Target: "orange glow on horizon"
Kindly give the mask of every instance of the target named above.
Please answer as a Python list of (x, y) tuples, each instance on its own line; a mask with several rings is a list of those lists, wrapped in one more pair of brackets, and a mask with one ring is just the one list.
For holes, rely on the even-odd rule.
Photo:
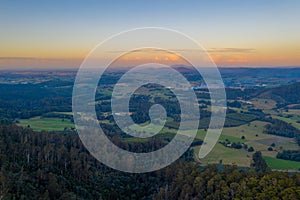
[[(266, 48), (260, 47), (260, 49), (249, 50), (245, 49), (224, 48), (219, 49), (213, 48), (207, 51), (217, 66), (224, 67), (241, 67), (288, 66), (300, 66), (300, 48), (298, 49), (294, 47), (277, 48), (273, 47)], [(17, 54), (13, 54), (9, 52), (0, 55), (0, 69), (15, 68), (40, 68), (38, 67), (46, 68), (78, 68), (88, 53), (88, 51), (84, 51), (73, 53), (61, 50), (55, 53), (53, 52), (44, 57), (39, 57), (39, 55), (44, 55), (44, 52), (35, 56), (34, 52), (29, 52), (26, 54), (20, 54), (23, 52), (17, 52)], [(183, 59), (174, 53), (161, 50), (144, 50), (142, 51), (133, 51), (122, 56), (113, 64), (121, 66), (133, 66), (145, 63), (159, 63), (169, 65), (190, 65)], [(15, 55), (25, 55), (23, 56), (13, 56)]]
[(183, 59), (178, 55), (174, 54), (176, 53), (168, 52), (163, 50), (149, 49), (145, 49), (143, 50), (133, 51), (125, 54), (114, 61), (112, 65), (113, 67), (128, 66), (135, 66), (147, 63), (159, 63), (171, 66), (174, 65), (189, 65), (188, 62)]

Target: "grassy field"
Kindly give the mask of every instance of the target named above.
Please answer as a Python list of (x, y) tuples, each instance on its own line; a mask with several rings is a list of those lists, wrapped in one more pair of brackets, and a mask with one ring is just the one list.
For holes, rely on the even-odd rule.
[(71, 115), (73, 115), (73, 112), (54, 112), (52, 113), (58, 114)]
[(270, 157), (269, 156), (265, 156), (262, 158), (264, 158), (268, 166), (273, 169), (300, 169), (300, 162), (284, 160)]
[[(248, 125), (243, 125), (236, 127), (224, 128), (222, 134), (224, 135), (240, 138), (245, 135), (245, 139), (248, 140), (254, 140), (266, 138), (271, 137), (270, 135), (262, 134), (264, 129), (264, 126), (268, 123), (260, 121), (259, 121), (256, 121), (252, 122)], [(259, 136), (256, 136), (257, 135)]]
[[(294, 138), (289, 138), (272, 135), (263, 133), (265, 123), (267, 122), (255, 121), (248, 126), (249, 125), (243, 125), (238, 127), (228, 128), (224, 128), (223, 133), (223, 135), (226, 135), (234, 137), (241, 138), (241, 136), (245, 136), (245, 140), (247, 140), (245, 143), (249, 146), (253, 146), (255, 150), (260, 151), (262, 151), (263, 155), (266, 155), (274, 157), (277, 153), (276, 151), (279, 151), (281, 146), (284, 149), (296, 150), (300, 148), (299, 147), (295, 142)], [(267, 151), (268, 147), (273, 143), (275, 143), (276, 147), (274, 149), (275, 151)]]
[[(244, 125), (236, 127), (224, 128), (221, 136), (219, 141), (223, 141), (227, 139), (231, 142), (236, 142), (244, 143), (248, 145), (248, 147), (252, 146), (256, 151), (262, 151), (263, 156), (270, 157), (276, 159), (276, 156), (280, 148), (294, 150), (299, 149), (299, 146), (295, 143), (294, 139), (271, 135), (263, 133), (265, 122), (259, 121), (255, 121), (248, 125)], [(252, 158), (252, 154), (243, 149), (239, 149), (239, 150), (226, 147), (218, 143), (209, 154), (205, 158), (200, 160), (197, 158), (197, 154), (199, 151), (200, 146), (194, 147), (195, 153), (195, 158), (204, 164), (217, 163), (221, 160), (225, 164), (235, 164), (241, 166), (250, 166)], [(202, 130), (198, 134), (196, 138), (203, 139), (206, 133)], [(268, 151), (268, 149), (272, 143), (276, 144), (273, 151)], [(246, 139), (240, 139), (243, 135)], [(293, 169), (298, 169), (297, 167)]]
[(130, 126), (129, 130), (132, 131), (140, 133), (154, 134), (159, 133), (163, 126), (156, 125), (150, 124), (152, 125), (148, 125), (148, 124), (143, 126), (134, 124), (135, 125)]
[[(300, 162), (287, 161), (276, 158), (277, 152), (282, 147), (285, 149), (299, 149), (296, 143), (290, 138), (286, 138), (265, 134), (263, 132), (265, 122), (255, 121), (248, 125), (244, 125), (236, 127), (224, 128), (219, 141), (223, 141), (228, 140), (235, 143), (240, 142), (254, 147), (255, 151), (261, 151), (269, 167), (273, 169), (296, 169), (300, 168)], [(235, 149), (226, 147), (219, 143), (217, 143), (211, 152), (203, 159), (199, 160), (197, 156), (200, 146), (192, 147), (195, 151), (195, 158), (203, 164), (218, 163), (221, 159), (223, 164), (232, 164), (240, 166), (250, 166), (252, 158), (252, 154), (243, 149)], [(19, 125), (24, 126), (29, 126), (34, 130), (39, 131), (43, 130), (48, 131), (62, 131), (66, 128), (71, 128), (75, 126), (70, 120), (58, 118), (47, 118), (35, 117), (35, 118), (19, 120), (20, 121)], [(172, 139), (176, 132), (176, 130), (167, 128), (163, 128), (161, 131), (162, 134), (158, 134), (157, 137), (167, 138)], [(132, 138), (126, 138), (125, 141), (130, 142), (146, 142), (150, 139)], [(202, 129), (198, 131), (196, 138), (203, 140), (206, 134), (206, 132)], [(271, 143), (277, 143), (273, 151), (268, 151), (267, 149)], [(139, 127), (130, 127), (136, 131), (144, 131)], [(240, 138), (245, 135), (245, 140)]]
[(296, 128), (300, 130), (300, 124), (296, 122), (297, 121), (291, 118), (276, 116), (272, 116), (272, 117), (286, 122), (289, 123)]
[(290, 114), (298, 116), (300, 116), (300, 109), (288, 109), (288, 112), (284, 111), (283, 110), (283, 114), (287, 115)]
[[(288, 149), (293, 150), (299, 149), (299, 147), (292, 138), (287, 138), (263, 133), (264, 127), (267, 123), (260, 121), (254, 121), (249, 124), (247, 124), (235, 127), (224, 128), (222, 134), (219, 139), (219, 141), (223, 141), (228, 140), (231, 142), (239, 143), (238, 142), (247, 144), (249, 148), (251, 146), (257, 151), (261, 151), (263, 155), (268, 158), (272, 158), (276, 160), (276, 156), (278, 152), (282, 148), (286, 150)], [(244, 149), (235, 149), (226, 147), (219, 143), (217, 143), (211, 152), (204, 158), (199, 160), (198, 158), (198, 154), (200, 146), (193, 147), (195, 154), (195, 159), (202, 163), (204, 165), (208, 164), (217, 163), (222, 160), (223, 164), (234, 164), (240, 166), (245, 166), (249, 167), (252, 160), (252, 153), (248, 152)], [(173, 139), (171, 138), (178, 132), (174, 129), (164, 128), (157, 137)], [(126, 138), (125, 141), (130, 142), (146, 142), (150, 139), (133, 138)], [(206, 131), (201, 128), (195, 138), (203, 140), (206, 135)], [(272, 143), (276, 144), (273, 151), (268, 151), (268, 149)], [(142, 131), (140, 128), (134, 127), (130, 127), (136, 131)], [(183, 132), (188, 134), (188, 130)], [(246, 139), (241, 139), (243, 135)], [(276, 165), (272, 164), (274, 165), (270, 165), (271, 168)], [(298, 169), (299, 168), (291, 167), (294, 169)]]
[(266, 110), (271, 109), (276, 107), (276, 101), (275, 101), (271, 99), (253, 98), (255, 99), (252, 99), (250, 100), (256, 108), (262, 109)]
[(29, 125), (33, 130), (38, 131), (43, 131), (41, 130), (50, 131), (63, 131), (65, 127), (66, 128), (73, 128), (74, 126), (74, 125), (69, 119), (53, 118), (49, 118), (33, 117), (35, 118), (25, 119), (21, 119), (19, 125), (28, 127), (27, 126)]
[(241, 149), (239, 150), (231, 148), (228, 148), (219, 143), (217, 143), (214, 147), (212, 151), (204, 158), (199, 160), (197, 157), (197, 155), (199, 151), (200, 146), (194, 147), (195, 152), (195, 156), (203, 165), (217, 163), (218, 163), (221, 159), (223, 164), (227, 164), (232, 165), (232, 164), (240, 166), (250, 166), (251, 158), (252, 160), (252, 155), (246, 151)]

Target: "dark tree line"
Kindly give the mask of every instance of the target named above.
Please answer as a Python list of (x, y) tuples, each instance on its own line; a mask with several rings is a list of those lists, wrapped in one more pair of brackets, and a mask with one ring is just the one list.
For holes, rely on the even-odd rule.
[(283, 152), (279, 152), (277, 155), (277, 158), (287, 160), (297, 161), (300, 162), (300, 151), (298, 150), (283, 150)]
[(300, 145), (300, 130), (297, 129), (290, 124), (281, 120), (275, 119), (271, 119), (271, 124), (269, 124), (265, 125), (265, 129), (264, 132), (268, 134), (276, 135), (285, 137), (294, 138), (296, 139), (299, 145)]

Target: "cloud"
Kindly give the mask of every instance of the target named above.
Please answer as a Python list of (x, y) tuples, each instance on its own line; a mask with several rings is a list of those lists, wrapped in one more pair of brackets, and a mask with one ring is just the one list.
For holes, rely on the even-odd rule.
[[(121, 50), (117, 50), (107, 51), (109, 53), (117, 53), (136, 52), (163, 52), (167, 51), (176, 52), (196, 52), (200, 50), (198, 49), (165, 49), (167, 50), (161, 49), (154, 49), (148, 48), (150, 49), (144, 48), (146, 49), (138, 49), (130, 51)], [(205, 50), (209, 53), (253, 53), (257, 50), (256, 49), (250, 48), (237, 48), (232, 47), (228, 48), (210, 48)]]
[(135, 52), (133, 53), (140, 52), (164, 52), (167, 50), (162, 49), (146, 48), (141, 48), (143, 49), (128, 50), (130, 51), (124, 50), (116, 50), (106, 51), (109, 53), (131, 53)]
[(252, 53), (256, 51), (256, 49), (250, 48), (211, 48), (207, 50), (210, 53)]
[(0, 57), (0, 60), (35, 60), (39, 58), (33, 57)]
[(49, 58), (29, 57), (18, 57), (14, 56), (16, 57), (0, 57), (0, 70), (7, 69), (26, 69), (47, 68), (65, 68), (78, 67), (82, 61), (82, 59), (71, 59), (65, 58), (67, 59), (61, 58)]

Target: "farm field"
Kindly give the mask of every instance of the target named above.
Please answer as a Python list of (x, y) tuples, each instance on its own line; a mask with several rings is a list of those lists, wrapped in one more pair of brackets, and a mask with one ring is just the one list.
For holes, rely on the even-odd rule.
[(253, 105), (257, 108), (266, 110), (264, 109), (271, 109), (276, 107), (276, 101), (275, 101), (271, 99), (253, 98), (255, 99), (251, 99), (251, 103), (253, 103)]
[[(254, 151), (261, 151), (263, 156), (276, 159), (276, 155), (280, 149), (291, 150), (296, 150), (300, 149), (294, 139), (271, 135), (263, 133), (264, 125), (266, 125), (266, 122), (259, 121), (255, 121), (247, 125), (243, 125), (236, 127), (224, 128), (222, 134), (219, 139), (219, 141), (228, 141), (238, 143), (238, 142), (246, 144), (249, 147), (253, 147)], [(249, 167), (252, 160), (252, 153), (244, 149), (237, 149), (226, 147), (222, 144), (218, 143), (208, 155), (204, 158), (199, 160), (197, 155), (199, 151), (200, 146), (193, 147), (195, 152), (195, 158), (199, 161), (204, 165), (208, 164), (217, 163), (221, 160), (223, 164), (232, 164), (240, 166), (247, 166)], [(197, 138), (203, 139), (205, 135), (204, 131), (198, 132)], [(273, 151), (268, 150), (272, 143), (274, 143)], [(240, 139), (243, 135), (246, 139)], [(271, 164), (270, 167), (276, 166)]]
[[(224, 128), (218, 142), (210, 153), (206, 157), (202, 159), (198, 159), (198, 153), (201, 146), (196, 146), (192, 147), (195, 155), (195, 159), (203, 165), (219, 163), (221, 159), (223, 164), (236, 165), (240, 166), (249, 167), (252, 161), (252, 154), (256, 151), (261, 151), (263, 156), (269, 159), (269, 164), (272, 169), (279, 169), (274, 163), (276, 160), (279, 164), (278, 166), (281, 166), (280, 163), (284, 163), (285, 160), (276, 159), (276, 155), (281, 149), (290, 150), (298, 150), (299, 148), (295, 140), (296, 139), (272, 135), (264, 133), (264, 126), (268, 123), (256, 120), (250, 123), (235, 127), (230, 127)], [(232, 143), (243, 143), (250, 147), (254, 147), (254, 152), (248, 152), (247, 149), (237, 149), (226, 147), (219, 142), (223, 142), (228, 141)], [(169, 140), (173, 138), (177, 131), (174, 129), (164, 127), (161, 131), (156, 137), (158, 137)], [(148, 142), (150, 138), (127, 138), (123, 140), (129, 143), (134, 142)], [(196, 138), (199, 139), (204, 140), (206, 133), (205, 129), (199, 129)], [(142, 131), (140, 127), (136, 127), (132, 126), (131, 129), (137, 131)], [(267, 149), (272, 145), (276, 144), (271, 148), (274, 150), (270, 151)], [(183, 132), (188, 134), (188, 130)], [(297, 168), (291, 167), (294, 169), (299, 169)], [(290, 167), (294, 165), (288, 165)], [(294, 163), (298, 164), (297, 162)]]
[(270, 157), (268, 156), (263, 156), (264, 159), (269, 167), (273, 169), (300, 169), (300, 162), (284, 160)]
[(198, 158), (198, 154), (200, 147), (201, 146), (194, 147), (195, 154), (196, 160), (201, 161), (199, 162), (203, 165), (219, 163), (220, 160), (222, 160), (222, 163), (225, 164), (242, 166), (249, 167), (252, 158), (250, 154), (244, 150), (239, 149), (235, 149), (226, 147), (219, 143), (217, 143), (213, 149), (205, 158), (201, 159)]
[[(296, 169), (300, 168), (300, 163), (278, 159), (275, 157), (280, 149), (291, 150), (295, 150), (300, 149), (294, 139), (271, 135), (263, 133), (264, 126), (268, 123), (256, 120), (248, 124), (235, 127), (230, 127), (224, 128), (222, 134), (219, 139), (219, 141), (229, 141), (232, 143), (244, 143), (249, 147), (253, 147), (255, 151), (261, 151), (269, 167), (273, 169)], [(249, 152), (245, 149), (237, 149), (226, 147), (218, 142), (213, 149), (205, 158), (201, 159), (198, 158), (199, 146), (192, 147), (195, 153), (195, 158), (203, 165), (219, 163), (221, 159), (223, 164), (237, 165), (240, 166), (249, 167), (252, 161), (252, 156), (253, 152)], [(21, 119), (19, 125), (26, 127), (29, 125), (33, 130), (40, 131), (44, 130), (47, 131), (62, 131), (66, 128), (74, 128), (74, 124), (69, 119), (55, 118), (49, 118), (36, 117), (28, 119)], [(176, 133), (176, 129), (167, 128), (165, 126), (157, 136), (164, 139), (172, 139)], [(129, 143), (134, 142), (148, 142), (150, 139), (132, 138), (126, 138), (123, 140)], [(205, 129), (199, 129), (196, 138), (203, 140), (206, 134)], [(142, 131), (141, 127), (132, 127), (130, 128), (136, 131)], [(273, 151), (268, 150), (272, 143), (274, 143)], [(62, 113), (66, 115), (71, 113)], [(292, 120), (288, 118), (284, 118), (287, 120)], [(103, 121), (102, 123), (107, 123), (109, 122)], [(184, 131), (188, 133), (190, 131)]]
[(298, 129), (300, 129), (300, 123), (297, 123), (297, 121), (291, 118), (284, 117), (278, 116), (272, 116), (275, 118), (286, 122), (291, 124), (293, 126)]
[(19, 122), (20, 122), (19, 125), (26, 127), (29, 125), (30, 127), (31, 128), (36, 131), (62, 131), (66, 128), (74, 128), (74, 124), (69, 119), (53, 118), (49, 118), (33, 117), (35, 118), (25, 119), (20, 119)]

